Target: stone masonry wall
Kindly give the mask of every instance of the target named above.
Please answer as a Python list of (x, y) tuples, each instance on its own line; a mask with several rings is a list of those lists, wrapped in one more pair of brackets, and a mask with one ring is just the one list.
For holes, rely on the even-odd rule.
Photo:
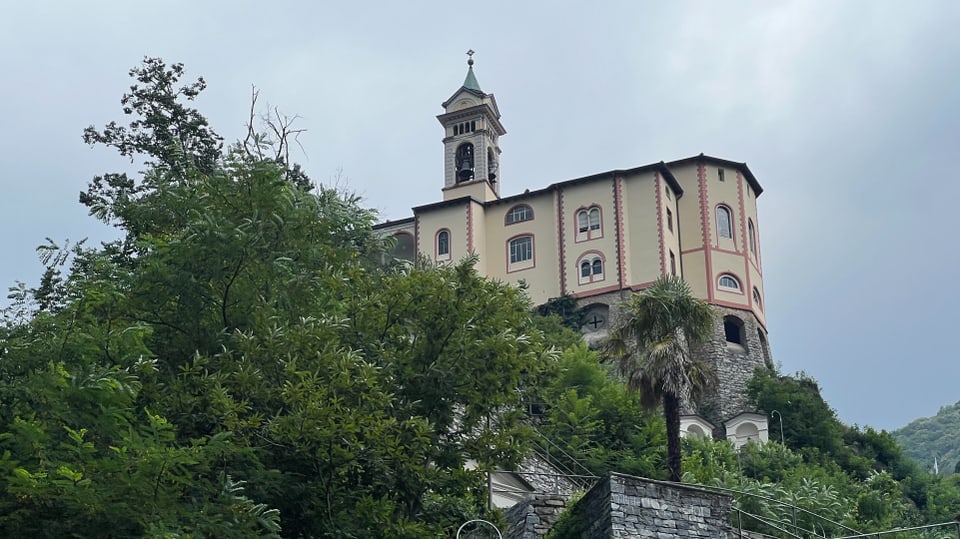
[(531, 498), (515, 505), (506, 511), (504, 516), (509, 526), (503, 536), (506, 539), (536, 539), (542, 537), (548, 533), (566, 507), (567, 502), (565, 497), (552, 495), (536, 495)]
[[(758, 330), (763, 331), (751, 312), (716, 306), (712, 306), (717, 314), (713, 337), (694, 351), (698, 354), (703, 354), (710, 358), (716, 367), (720, 382), (716, 392), (708, 398), (697, 411), (716, 425), (742, 412), (755, 411), (749, 405), (746, 390), (747, 383), (757, 367), (765, 367), (769, 352), (760, 340)], [(745, 339), (743, 348), (726, 342), (724, 327), (724, 317), (730, 315), (735, 316), (743, 322)]]
[(569, 496), (575, 491), (583, 489), (582, 485), (590, 481), (586, 479), (574, 480), (561, 474), (560, 470), (552, 465), (539, 455), (533, 454), (523, 460), (516, 473), (517, 473), (534, 488), (536, 493)]
[(674, 484), (654, 481), (613, 473), (610, 478), (611, 524), (611, 538), (645, 538), (680, 537), (695, 539), (722, 539), (731, 537), (729, 521), (731, 500), (729, 496)]
[(556, 539), (598, 539), (645, 538), (662, 539), (679, 537), (689, 539), (729, 539), (733, 537), (730, 525), (731, 500), (729, 496), (682, 485), (651, 480), (618, 474), (612, 475), (600, 482), (567, 511), (571, 512), (554, 530)]
[[(695, 349), (694, 353), (704, 355), (710, 359), (716, 367), (720, 381), (718, 390), (697, 407), (686, 401), (681, 411), (685, 414), (698, 413), (718, 426), (724, 421), (740, 413), (754, 410), (747, 404), (746, 385), (756, 368), (772, 364), (768, 342), (765, 331), (752, 313), (748, 311), (712, 305), (717, 315), (712, 338)], [(588, 307), (597, 304), (605, 304), (609, 306), (606, 323), (596, 328), (585, 325), (583, 329), (584, 337), (592, 348), (599, 348), (608, 335), (609, 328), (613, 327), (621, 314), (620, 304), (629, 299), (631, 293), (627, 291), (617, 291), (580, 300), (579, 307)], [(744, 347), (729, 345), (726, 341), (724, 329), (724, 317), (729, 315), (736, 316), (744, 323)], [(765, 343), (760, 340), (759, 332), (764, 332)], [(718, 433), (722, 439), (726, 433)]]

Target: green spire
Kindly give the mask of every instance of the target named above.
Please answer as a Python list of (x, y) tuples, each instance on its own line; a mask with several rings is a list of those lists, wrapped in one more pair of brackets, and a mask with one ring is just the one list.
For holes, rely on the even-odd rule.
[(474, 62), (472, 58), (474, 52), (472, 49), (465, 53), (469, 56), (468, 63), (468, 72), (465, 79), (463, 85), (466, 89), (473, 90), (478, 92), (482, 92), (473, 71), (473, 67)]

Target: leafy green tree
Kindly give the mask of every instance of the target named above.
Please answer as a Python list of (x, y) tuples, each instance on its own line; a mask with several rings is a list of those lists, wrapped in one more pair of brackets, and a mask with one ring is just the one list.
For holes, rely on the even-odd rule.
[(758, 369), (747, 385), (747, 391), (754, 405), (760, 410), (777, 410), (782, 414), (783, 436), (787, 446), (794, 450), (800, 451), (812, 458), (820, 458), (816, 455), (836, 455), (842, 446), (843, 428), (835, 413), (821, 396), (818, 384), (811, 378), (803, 373), (794, 376), (785, 376), (767, 369)]
[(587, 349), (585, 344), (581, 343), (562, 354), (554, 376), (545, 387), (546, 412), (540, 428), (547, 437), (589, 469), (594, 475), (601, 476), (613, 471), (647, 477), (665, 478), (665, 435), (661, 416), (644, 414), (638, 394), (629, 390), (620, 378), (613, 375), (608, 367), (601, 364), (597, 353)]
[(553, 315), (557, 316), (565, 327), (575, 331), (580, 330), (583, 313), (577, 306), (577, 300), (570, 294), (550, 299), (545, 303), (537, 307), (537, 313), (545, 317)]
[(934, 523), (949, 522), (960, 516), (960, 486), (960, 475), (951, 475), (950, 477), (939, 479), (931, 486), (929, 493), (929, 505), (927, 509), (927, 520)]
[(693, 355), (689, 348), (709, 338), (713, 329), (714, 315), (708, 304), (693, 297), (688, 285), (679, 276), (660, 276), (651, 287), (636, 295), (624, 305), (621, 320), (612, 331), (607, 346), (607, 354), (615, 360), (629, 387), (640, 392), (642, 405), (649, 409), (662, 405), (667, 435), (669, 480), (681, 481), (680, 414), (681, 399), (687, 397), (695, 402), (716, 384), (716, 373), (709, 362)]
[(21, 288), (0, 336), (0, 529), (7, 535), (56, 536), (75, 535), (158, 536), (420, 537), (441, 535), (471, 517), (486, 516), (483, 471), (517, 462), (523, 456), (528, 432), (522, 421), (522, 392), (556, 361), (521, 289), (480, 278), (469, 259), (453, 266), (384, 268), (372, 264), (384, 247), (371, 228), (376, 216), (352, 196), (326, 188), (309, 189), (283, 160), (238, 146), (225, 152), (201, 115), (181, 103), (197, 96), (203, 84), (175, 88), (183, 68), (151, 59), (132, 72), (139, 82), (124, 99), (125, 111), (136, 117), (128, 129), (109, 124), (103, 131), (87, 130), (88, 139), (150, 162), (142, 178), (99, 177), (82, 197), (94, 216), (119, 227), (124, 238), (102, 248), (49, 245), (51, 278), (40, 293)]

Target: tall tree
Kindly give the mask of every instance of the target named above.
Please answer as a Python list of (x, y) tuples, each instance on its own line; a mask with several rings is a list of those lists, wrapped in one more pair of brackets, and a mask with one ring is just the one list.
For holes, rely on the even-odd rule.
[[(49, 277), (38, 290), (17, 289), (13, 310), (0, 316), (0, 536), (113, 536), (294, 537), (438, 537), (470, 518), (486, 517), (483, 471), (516, 463), (522, 457), (528, 430), (522, 422), (520, 391), (554, 357), (521, 289), (480, 277), (471, 259), (455, 265), (375, 266), (383, 245), (371, 228), (376, 216), (354, 197), (324, 187), (310, 188), (285, 155), (267, 152), (271, 139), (261, 135), (222, 154), (204, 119), (182, 106), (202, 88), (171, 90), (181, 70), (150, 59), (131, 74), (152, 91), (124, 104), (138, 117), (128, 130), (109, 123), (104, 132), (88, 131), (89, 140), (150, 161), (142, 178), (93, 183), (83, 199), (95, 216), (121, 229), (121, 241), (102, 247), (45, 245)], [(285, 123), (272, 132), (281, 140)], [(187, 120), (164, 124), (170, 115)]]
[(613, 330), (606, 346), (607, 355), (617, 362), (620, 373), (625, 377), (629, 387), (640, 392), (642, 405), (649, 410), (662, 404), (667, 434), (669, 480), (681, 481), (680, 415), (681, 401), (684, 396), (696, 401), (716, 384), (716, 374), (712, 364), (691, 352), (691, 347), (707, 339), (713, 331), (714, 315), (709, 305), (693, 296), (687, 284), (680, 277), (663, 275), (653, 285), (624, 304), (622, 315)]

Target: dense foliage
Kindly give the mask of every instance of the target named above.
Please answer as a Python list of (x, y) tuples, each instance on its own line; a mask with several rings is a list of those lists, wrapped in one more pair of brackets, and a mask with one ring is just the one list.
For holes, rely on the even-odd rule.
[[(520, 390), (555, 361), (522, 290), (480, 278), (469, 260), (450, 266), (382, 264), (387, 250), (371, 229), (375, 216), (342, 192), (309, 186), (283, 161), (238, 146), (225, 151), (201, 114), (183, 104), (201, 91), (203, 81), (176, 88), (183, 68), (150, 58), (132, 72), (138, 83), (123, 100), (124, 111), (135, 118), (128, 127), (87, 128), (85, 139), (149, 161), (142, 178), (111, 174), (96, 177), (81, 198), (95, 217), (122, 230), (122, 239), (99, 248), (48, 245), (43, 248), (48, 267), (38, 289), (15, 288), (0, 334), (0, 536), (326, 537), (421, 537), (442, 534), (470, 518), (486, 515), (483, 470), (515, 464), (523, 455), (529, 431), (523, 423)], [(283, 143), (260, 136), (257, 144)]]
[[(448, 537), (468, 518), (499, 518), (486, 509), (485, 470), (514, 466), (528, 453), (530, 440), (550, 440), (571, 464), (597, 476), (613, 471), (664, 479), (670, 474), (664, 417), (643, 410), (651, 392), (633, 391), (570, 331), (580, 320), (572, 298), (557, 299), (536, 315), (521, 289), (480, 278), (470, 259), (443, 267), (389, 261), (389, 247), (372, 231), (375, 215), (346, 193), (312, 185), (300, 169), (287, 161), (283, 128), (228, 148), (190, 103), (203, 89), (203, 80), (178, 87), (183, 67), (150, 58), (130, 73), (137, 81), (121, 102), (131, 124), (86, 129), (84, 139), (146, 162), (143, 175), (105, 174), (94, 178), (80, 198), (94, 217), (121, 230), (120, 240), (97, 247), (49, 242), (38, 249), (47, 267), (36, 288), (14, 287), (0, 324), (0, 537)], [(771, 420), (771, 443), (735, 452), (727, 442), (686, 440), (683, 445), (684, 480), (760, 494), (766, 498), (739, 496), (739, 508), (773, 521), (818, 530), (872, 530), (953, 519), (960, 508), (960, 478), (931, 476), (906, 457), (889, 433), (841, 425), (811, 378), (760, 370), (750, 384), (750, 395), (759, 410), (782, 412), (783, 431)], [(777, 500), (810, 510), (834, 522), (788, 512)]]

